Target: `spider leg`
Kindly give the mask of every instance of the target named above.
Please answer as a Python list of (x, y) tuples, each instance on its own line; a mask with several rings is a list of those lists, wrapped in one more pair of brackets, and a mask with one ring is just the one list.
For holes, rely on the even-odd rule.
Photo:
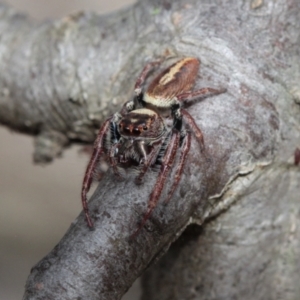
[(193, 117), (184, 109), (180, 109), (182, 115), (185, 121), (193, 132), (200, 145), (201, 152), (202, 151), (204, 151), (204, 141), (202, 132), (200, 129), (197, 125)]
[(135, 94), (137, 97), (141, 94), (143, 85), (144, 85), (146, 79), (149, 75), (154, 69), (157, 65), (161, 64), (162, 60), (160, 59), (153, 61), (146, 64), (136, 81), (134, 89)]
[(121, 179), (123, 177), (119, 171), (118, 167), (117, 166), (118, 163), (116, 157), (115, 158), (116, 150), (120, 144), (121, 143), (116, 143), (114, 144), (113, 144), (109, 152), (109, 159), (110, 165), (112, 168), (115, 175)]
[(194, 100), (196, 100), (200, 98), (207, 97), (220, 94), (226, 92), (226, 89), (221, 89), (219, 90), (211, 88), (201, 88), (201, 89), (194, 91), (190, 92), (186, 92), (181, 94), (177, 96), (177, 99), (185, 104)]
[(90, 217), (87, 201), (87, 194), (90, 188), (91, 184), (93, 180), (93, 174), (99, 160), (99, 159), (103, 152), (104, 148), (104, 142), (106, 134), (110, 127), (110, 124), (112, 117), (109, 117), (104, 123), (100, 129), (95, 142), (94, 145), (93, 153), (87, 167), (83, 181), (82, 189), (81, 194), (82, 204), (86, 219), (87, 223), (90, 228), (93, 228), (93, 223)]
[(126, 102), (125, 102), (120, 112), (121, 115), (124, 115), (128, 113), (133, 110), (134, 110), (135, 106), (134, 108), (134, 100), (130, 100)]
[(135, 183), (138, 185), (142, 183), (143, 181), (144, 176), (148, 170), (150, 166), (154, 164), (158, 154), (160, 150), (164, 140), (160, 140), (160, 141), (153, 145), (153, 148), (149, 154), (143, 158), (143, 165), (138, 176), (135, 179)]
[[(181, 94), (177, 96), (177, 105), (176, 103), (175, 106), (176, 107), (176, 105), (180, 107), (180, 102), (184, 104), (188, 104), (190, 102), (194, 100), (196, 100), (202, 97), (216, 95), (226, 92), (226, 89), (221, 89), (219, 90), (211, 88), (203, 88), (198, 90), (190, 92), (186, 92)], [(181, 119), (183, 117), (195, 135), (195, 136), (200, 144), (201, 151), (205, 150), (204, 149), (204, 142), (203, 135), (200, 129), (195, 122), (193, 118), (186, 110), (182, 108), (177, 108), (174, 111), (175, 120), (180, 124), (179, 126), (181, 126)]]
[(148, 77), (150, 73), (154, 70), (157, 65), (161, 64), (162, 59), (147, 63), (138, 77), (134, 87), (134, 98), (126, 102), (123, 106), (121, 110), (121, 115), (123, 115), (135, 109), (136, 108), (136, 104), (141, 102), (142, 98), (142, 89), (147, 77)]
[(177, 167), (175, 175), (173, 184), (169, 192), (166, 201), (165, 199), (165, 204), (167, 204), (172, 196), (178, 185), (181, 178), (181, 177), (186, 159), (190, 149), (191, 143), (191, 134), (189, 133), (187, 133), (184, 139), (184, 144), (181, 146), (183, 147)]
[(168, 175), (170, 171), (178, 149), (180, 140), (180, 131), (174, 130), (171, 137), (170, 142), (164, 155), (160, 171), (156, 182), (152, 192), (151, 193), (149, 198), (148, 207), (143, 219), (139, 227), (132, 236), (133, 239), (139, 232), (143, 227), (150, 216), (154, 208), (155, 208), (160, 197), (165, 183)]

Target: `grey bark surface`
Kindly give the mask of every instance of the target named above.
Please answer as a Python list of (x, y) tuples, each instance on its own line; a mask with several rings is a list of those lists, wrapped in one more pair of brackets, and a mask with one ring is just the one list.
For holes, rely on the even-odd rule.
[(131, 178), (118, 183), (110, 171), (99, 184), (89, 204), (96, 229), (89, 232), (82, 213), (73, 223), (59, 244), (33, 268), (27, 282), (24, 299), (120, 299), (137, 277), (143, 274), (144, 299), (285, 299), (297, 299), (299, 295), (299, 233), (300, 198), (299, 193), (300, 168), (293, 165), (293, 152), (300, 143), (300, 67), (299, 50), (300, 4), (298, 0), (262, 1), (149, 1), (144, 0), (127, 9), (105, 16), (83, 13), (52, 22), (36, 24), (4, 5), (0, 6), (0, 29), (2, 41), (0, 48), (0, 122), (16, 130), (36, 135), (35, 162), (47, 162), (60, 155), (64, 147), (75, 142), (92, 142), (100, 123), (131, 97), (136, 76), (147, 61), (160, 57), (196, 56), (201, 60), (201, 68), (196, 88), (208, 86), (227, 89), (226, 93), (206, 99), (188, 108), (204, 134), (205, 152), (201, 154), (194, 139), (179, 187), (168, 205), (159, 204), (136, 239), (130, 239), (146, 209), (148, 197), (155, 182), (156, 172), (149, 172), (143, 185), (136, 187)]

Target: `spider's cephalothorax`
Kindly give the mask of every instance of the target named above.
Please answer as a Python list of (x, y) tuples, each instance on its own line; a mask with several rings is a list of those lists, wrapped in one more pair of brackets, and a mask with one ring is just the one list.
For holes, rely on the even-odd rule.
[[(93, 174), (101, 156), (105, 156), (114, 172), (119, 177), (124, 177), (127, 172), (123, 171), (133, 168), (138, 172), (135, 179), (136, 184), (142, 183), (147, 170), (155, 165), (160, 165), (160, 170), (154, 187), (149, 197), (148, 206), (143, 219), (135, 234), (142, 228), (156, 206), (161, 195), (168, 175), (174, 162), (177, 151), (181, 147), (181, 153), (176, 167), (174, 179), (167, 197), (166, 202), (170, 199), (179, 183), (191, 142), (191, 130), (200, 144), (201, 150), (205, 148), (202, 134), (191, 115), (183, 108), (185, 103), (205, 96), (219, 94), (225, 91), (207, 88), (191, 91), (195, 83), (199, 68), (199, 59), (188, 57), (180, 60), (164, 70), (150, 83), (145, 92), (143, 90), (147, 77), (161, 61), (148, 63), (142, 71), (135, 84), (135, 94), (132, 100), (126, 102), (120, 112), (116, 113), (106, 120), (100, 129), (94, 145), (94, 149), (84, 177), (82, 189), (82, 202), (88, 226), (92, 229), (93, 223), (90, 217), (87, 202), (87, 194), (93, 179)], [(172, 124), (168, 123), (171, 116)]]

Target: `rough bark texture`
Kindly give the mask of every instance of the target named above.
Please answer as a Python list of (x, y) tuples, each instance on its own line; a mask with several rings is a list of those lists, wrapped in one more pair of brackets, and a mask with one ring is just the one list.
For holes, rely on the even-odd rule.
[[(241, 199), (226, 212), (217, 219), (212, 220), (202, 227), (191, 227), (171, 247), (166, 255), (155, 265), (149, 269), (143, 277), (143, 300), (188, 299), (298, 299), (300, 294), (299, 282), (300, 266), (300, 219), (299, 200), (300, 178), (299, 166), (283, 165), (273, 165), (263, 169), (259, 168), (250, 175), (240, 180), (239, 184), (244, 183), (247, 188), (235, 194)], [(249, 187), (249, 178), (252, 183)]]
[(148, 174), (144, 185), (136, 187), (131, 179), (118, 183), (109, 171), (99, 185), (90, 202), (96, 231), (89, 231), (81, 214), (54, 250), (33, 268), (27, 283), (24, 299), (120, 299), (124, 293), (151, 263), (158, 260), (189, 224), (202, 224), (201, 230), (195, 225), (187, 230), (158, 263), (150, 268), (143, 277), (145, 292), (142, 299), (275, 299), (296, 299), (299, 295), (299, 218), (300, 212), (299, 189), (300, 169), (292, 165), (292, 156), (296, 146), (300, 146), (300, 66), (299, 53), (300, 5), (298, 0), (242, 1), (155, 1), (145, 0), (128, 9), (106, 16), (80, 13), (52, 23), (32, 24), (28, 19), (1, 5), (0, 29), (2, 40), (0, 47), (0, 122), (18, 130), (37, 135), (36, 142), (35, 161), (42, 162), (49, 161), (61, 153), (63, 147), (74, 141), (92, 142), (100, 122), (130, 97), (136, 76), (147, 60), (162, 56), (196, 56), (202, 61), (197, 87), (227, 87), (227, 93), (207, 99), (190, 107), (189, 111), (203, 130), (206, 148), (205, 153), (200, 154), (198, 145), (194, 140), (179, 188), (168, 205), (159, 204), (145, 227), (135, 239), (129, 239), (145, 211), (149, 194), (155, 182), (156, 173)]

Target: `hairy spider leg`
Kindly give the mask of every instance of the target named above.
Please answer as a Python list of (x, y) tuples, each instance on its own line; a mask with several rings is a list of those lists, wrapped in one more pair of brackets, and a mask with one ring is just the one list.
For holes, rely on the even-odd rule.
[(180, 109), (182, 116), (184, 120), (188, 125), (194, 134), (200, 145), (201, 152), (202, 151), (204, 151), (204, 141), (202, 132), (198, 126), (197, 125), (193, 117), (184, 109)]
[(184, 141), (182, 147), (183, 148), (180, 157), (179, 162), (177, 166), (176, 172), (174, 177), (174, 181), (172, 186), (165, 201), (165, 204), (167, 204), (171, 198), (178, 185), (182, 175), (186, 159), (190, 149), (191, 143), (191, 134), (188, 132), (184, 138)]
[(90, 188), (91, 184), (93, 180), (93, 174), (99, 160), (99, 159), (103, 152), (104, 148), (104, 143), (106, 134), (110, 127), (110, 123), (113, 116), (106, 120), (100, 129), (95, 142), (94, 145), (93, 153), (87, 167), (83, 181), (82, 189), (81, 194), (82, 204), (84, 211), (87, 223), (89, 228), (94, 228), (93, 223), (90, 216), (87, 201), (87, 194)]
[(219, 90), (211, 88), (201, 88), (201, 89), (189, 92), (186, 92), (181, 94), (177, 96), (177, 99), (181, 102), (185, 104), (188, 104), (188, 102), (196, 100), (200, 100), (202, 98), (220, 94), (226, 92), (226, 89), (221, 89)]
[(180, 132), (175, 129), (172, 133), (171, 139), (164, 156), (162, 162), (161, 168), (156, 182), (152, 192), (151, 193), (149, 198), (148, 207), (143, 219), (137, 230), (135, 232), (131, 237), (134, 238), (144, 226), (146, 222), (149, 218), (153, 210), (157, 205), (157, 203), (160, 197), (165, 183), (168, 175), (170, 171), (178, 149), (180, 140)]
[(124, 105), (123, 105), (121, 110), (120, 113), (122, 116), (125, 115), (131, 111), (134, 110), (134, 101), (132, 100), (130, 100), (126, 102), (125, 101)]
[(135, 179), (135, 183), (138, 185), (142, 183), (143, 181), (143, 179), (150, 166), (154, 164), (158, 154), (160, 150), (165, 139), (160, 140), (160, 141), (153, 144), (153, 148), (149, 154), (144, 162), (144, 164), (141, 169), (139, 174)]
[(115, 152), (118, 147), (120, 145), (119, 141), (118, 143), (113, 144), (109, 152), (109, 159), (110, 165), (112, 168), (114, 173), (118, 178), (122, 179), (123, 177), (119, 171), (118, 167), (117, 166), (118, 163), (115, 156)]
[(123, 115), (135, 109), (136, 104), (141, 102), (142, 98), (142, 94), (143, 86), (145, 83), (146, 78), (148, 77), (150, 73), (154, 70), (157, 65), (161, 64), (162, 60), (161, 59), (151, 62), (147, 63), (141, 72), (139, 76), (136, 81), (134, 88), (134, 99), (132, 100), (127, 101), (123, 106), (120, 113)]
[(162, 61), (160, 58), (159, 60), (157, 60), (147, 63), (141, 72), (139, 76), (136, 81), (134, 88), (135, 95), (138, 97), (142, 92), (142, 88), (144, 84), (146, 79), (156, 66), (160, 65)]
[[(211, 88), (202, 88), (200, 89), (195, 91), (183, 93), (177, 96), (177, 100), (183, 104), (187, 104), (192, 101), (200, 99), (203, 97), (208, 96), (217, 95), (225, 92), (227, 90), (225, 89), (221, 89), (219, 90)], [(204, 141), (202, 132), (195, 122), (193, 118), (185, 109), (179, 107), (177, 115), (182, 115), (184, 119), (191, 129), (195, 135), (195, 136), (200, 144), (200, 147), (201, 151), (204, 151)], [(175, 115), (176, 117), (176, 112)]]

